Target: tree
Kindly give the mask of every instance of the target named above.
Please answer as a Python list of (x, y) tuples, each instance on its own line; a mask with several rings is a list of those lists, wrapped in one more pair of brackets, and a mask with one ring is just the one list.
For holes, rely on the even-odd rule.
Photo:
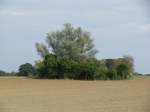
[(31, 65), (33, 64), (27, 63), (26, 64), (22, 64), (19, 68), (19, 72), (18, 75), (21, 76), (28, 76), (28, 75), (36, 73), (35, 72), (35, 68)]
[(121, 75), (125, 75), (121, 78), (125, 79), (132, 78), (134, 74), (134, 60), (131, 56), (125, 55), (126, 56), (122, 56), (124, 57), (122, 58), (117, 59), (117, 68), (118, 76)]
[(132, 56), (126, 55), (124, 56), (123, 57), (123, 58), (126, 63), (129, 67), (129, 72), (133, 74), (134, 72), (134, 60)]
[(36, 46), (38, 52), (42, 57), (46, 56), (49, 52), (48, 48), (50, 48), (50, 52), (51, 51), (57, 56), (62, 58), (67, 58), (75, 60), (83, 60), (91, 58), (95, 58), (95, 54), (98, 52), (94, 48), (93, 40), (90, 37), (90, 33), (82, 30), (80, 27), (76, 28), (72, 27), (71, 24), (68, 23), (64, 25), (64, 29), (60, 31), (52, 32), (48, 33), (47, 36), (46, 42), (48, 45), (48, 47), (45, 46), (47, 45), (37, 43)]
[(122, 63), (118, 65), (117, 68), (117, 73), (120, 79), (127, 79), (128, 77), (129, 74), (130, 76), (129, 67), (127, 64), (123, 63)]

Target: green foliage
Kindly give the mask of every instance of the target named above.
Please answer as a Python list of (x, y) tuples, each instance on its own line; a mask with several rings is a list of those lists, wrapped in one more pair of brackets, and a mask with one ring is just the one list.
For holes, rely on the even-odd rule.
[(27, 76), (32, 74), (36, 74), (34, 73), (36, 72), (34, 66), (33, 68), (32, 64), (28, 63), (24, 64), (22, 64), (19, 68), (18, 76)]
[(60, 58), (53, 54), (49, 54), (48, 56), (47, 54), (42, 62), (38, 63), (37, 69), (38, 73), (38, 77), (41, 78), (59, 79), (63, 79), (67, 78), (67, 79), (86, 80), (115, 80), (128, 79), (132, 77), (131, 69), (128, 62), (124, 58), (120, 58), (115, 60), (111, 59), (103, 60), (100, 61), (95, 59), (89, 59), (85, 61), (76, 61), (71, 59), (65, 58)]
[(106, 59), (105, 62), (106, 68), (107, 66), (108, 71), (112, 71), (116, 68), (117, 64), (117, 61), (114, 59)]
[(108, 71), (106, 75), (109, 80), (117, 80), (118, 78), (118, 76), (116, 70), (111, 70), (113, 71)]
[(133, 76), (134, 72), (134, 63), (133, 65), (134, 61), (133, 58), (130, 56), (124, 56), (123, 58), (115, 59), (109, 59), (105, 60), (106, 65), (108, 69), (107, 77), (112, 80), (118, 80), (125, 79), (129, 79)]
[(13, 72), (10, 73), (0, 70), (0, 76), (16, 76), (17, 73)]
[(94, 75), (96, 69), (94, 64), (93, 66), (93, 63), (87, 62), (85, 62), (81, 63), (83, 62), (79, 63), (74, 67), (75, 76), (74, 79), (87, 80), (94, 80)]
[(125, 55), (123, 58), (125, 63), (128, 67), (128, 72), (132, 73), (133, 76), (134, 72), (134, 60), (131, 56)]
[(8, 74), (4, 71), (1, 71), (0, 69), (0, 76), (6, 76)]
[(45, 56), (44, 60), (40, 66), (38, 67), (39, 77), (42, 78), (60, 79), (68, 78), (71, 79), (90, 80), (94, 80), (94, 76), (98, 68), (97, 64), (94, 63), (94, 61), (90, 61), (82, 62), (76, 61), (66, 58), (60, 58), (55, 55), (51, 54), (50, 54), (46, 56)]
[(117, 67), (117, 73), (120, 79), (126, 79), (127, 77), (127, 75), (131, 74), (128, 72), (128, 68), (129, 69), (127, 65), (122, 63), (123, 64), (119, 64)]
[[(69, 79), (90, 80), (114, 80), (127, 79), (131, 78), (134, 72), (134, 61), (132, 57), (130, 56), (124, 56), (123, 58), (115, 59), (98, 60), (94, 57), (97, 52), (94, 47), (93, 41), (90, 37), (90, 33), (82, 30), (80, 27), (76, 28), (72, 27), (72, 25), (68, 23), (67, 23), (61, 31), (51, 32), (47, 34), (47, 41), (46, 39), (47, 46), (43, 44), (36, 43), (36, 47), (39, 54), (43, 57), (43, 61), (40, 62), (36, 64), (36, 68), (37, 72), (36, 76), (40, 78), (61, 79), (69, 78)], [(23, 73), (22, 74), (26, 74), (31, 70), (28, 71), (23, 67), (25, 69), (21, 69), (19, 70)], [(24, 73), (24, 70), (28, 72)], [(32, 68), (31, 66), (28, 68)], [(49, 52), (51, 51), (52, 53)]]

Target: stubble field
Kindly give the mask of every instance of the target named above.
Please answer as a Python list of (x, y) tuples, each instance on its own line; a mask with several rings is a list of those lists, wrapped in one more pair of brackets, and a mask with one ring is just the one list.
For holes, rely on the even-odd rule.
[(0, 112), (150, 112), (150, 77), (138, 77), (133, 80), (115, 81), (86, 81), (64, 80), (44, 80), (32, 79), (20, 77), (21, 78), (15, 77), (0, 77)]

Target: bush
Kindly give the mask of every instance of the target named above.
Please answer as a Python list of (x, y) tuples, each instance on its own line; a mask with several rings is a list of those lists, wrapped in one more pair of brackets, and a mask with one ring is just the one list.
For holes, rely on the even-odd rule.
[(108, 71), (108, 69), (106, 67), (104, 62), (102, 61), (96, 61), (96, 62), (95, 65), (96, 63), (95, 69), (96, 67), (95, 71), (94, 78), (96, 80), (106, 80), (107, 79), (106, 74)]
[(117, 73), (120, 79), (127, 79), (130, 74), (128, 70), (129, 70), (129, 68), (127, 64), (122, 63), (118, 65), (117, 68)]
[(75, 75), (74, 79), (83, 80), (94, 80), (94, 78), (95, 66), (92, 66), (92, 64), (87, 62), (85, 63), (78, 63), (75, 67), (74, 65), (73, 70)]
[(28, 76), (30, 74), (35, 74), (36, 72), (35, 68), (31, 65), (33, 64), (27, 63), (25, 64), (20, 65), (19, 69), (18, 76)]
[(44, 60), (38, 64), (37, 68), (38, 74), (36, 75), (40, 78), (60, 79), (67, 79), (86, 80), (112, 80), (125, 79), (129, 78), (131, 74), (130, 71), (130, 66), (126, 63), (120, 59), (118, 60), (111, 60), (113, 59), (105, 60), (101, 60), (101, 61), (94, 59), (90, 59), (85, 61), (81, 61), (81, 62), (73, 60), (66, 58), (62, 58), (55, 56), (57, 55), (50, 54), (46, 56), (45, 56)]
[(113, 80), (117, 80), (118, 78), (116, 70), (111, 70), (113, 71), (108, 71), (107, 74), (108, 79)]
[(97, 64), (100, 62), (94, 61), (78, 62), (70, 59), (64, 58), (59, 58), (56, 56), (52, 54), (46, 56), (45, 57), (44, 61), (40, 63), (37, 69), (38, 73), (38, 77), (41, 78), (59, 79), (69, 78), (70, 79), (89, 80), (94, 80), (95, 78), (95, 74), (99, 74), (96, 72), (98, 72), (98, 68)]
[(134, 72), (133, 69), (133, 62), (128, 59), (127, 58), (126, 56), (125, 58), (113, 59), (109, 59), (105, 60), (106, 66), (108, 69), (107, 78), (109, 78), (111, 80), (117, 80), (130, 79), (130, 76), (131, 78)]

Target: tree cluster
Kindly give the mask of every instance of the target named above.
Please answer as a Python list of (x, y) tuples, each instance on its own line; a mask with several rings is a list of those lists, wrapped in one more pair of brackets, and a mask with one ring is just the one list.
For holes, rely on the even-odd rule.
[(89, 59), (85, 61), (76, 61), (71, 59), (65, 58), (61, 57), (63, 58), (57, 57), (57, 56), (53, 54), (48, 54), (50, 55), (46, 55), (43, 61), (38, 63), (37, 64), (37, 73), (39, 74), (35, 75), (39, 78), (59, 79), (67, 79), (86, 80), (117, 80), (128, 79), (132, 77), (133, 73), (133, 63), (132, 63), (124, 57), (125, 58), (115, 59), (101, 60), (93, 59)]
[(68, 24), (65, 24), (63, 29), (55, 32), (51, 32), (47, 34), (46, 42), (47, 44), (40, 43), (36, 43), (36, 46), (38, 54), (42, 57), (42, 60), (37, 62), (34, 67), (30, 64), (29, 63), (21, 65), (19, 69), (19, 75), (27, 76), (31, 74), (35, 77), (41, 78), (58, 79), (70, 79), (89, 80), (96, 80), (100, 79), (105, 80), (118, 80), (131, 78), (133, 74), (134, 70), (133, 58), (129, 56), (125, 56), (122, 58), (116, 59), (112, 59), (98, 60), (94, 55), (98, 52), (97, 51), (94, 46), (93, 41), (94, 40), (90, 38), (90, 33), (86, 31), (83, 31), (80, 27), (74, 28), (71, 24), (67, 23)]

